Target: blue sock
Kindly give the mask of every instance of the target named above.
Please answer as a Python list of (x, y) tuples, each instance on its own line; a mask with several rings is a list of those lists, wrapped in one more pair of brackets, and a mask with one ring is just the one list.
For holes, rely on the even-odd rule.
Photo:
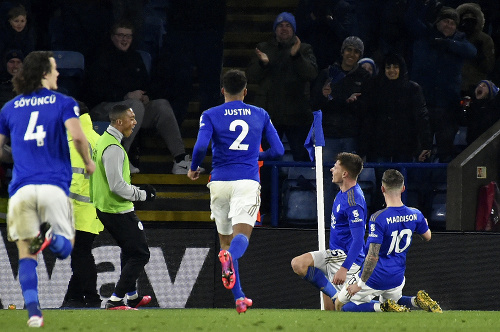
[(52, 240), (49, 246), (49, 249), (55, 254), (57, 258), (62, 259), (64, 259), (68, 257), (71, 253), (72, 249), (72, 245), (70, 241), (63, 236), (61, 235), (54, 234), (52, 238)]
[(408, 309), (409, 308), (415, 307), (414, 306), (412, 302), (412, 298), (414, 297), (408, 296), (403, 296), (396, 302), (401, 305), (405, 305)]
[(242, 290), (240, 282), (239, 273), (238, 260), (233, 259), (233, 265), (235, 278), (235, 283), (232, 289), (231, 290), (233, 294), (235, 301), (240, 298), (245, 296)]
[(24, 258), (19, 260), (19, 280), (29, 317), (36, 315), (41, 317), (42, 315), (39, 304), (38, 293), (38, 279), (36, 269), (37, 265), (37, 261), (31, 258)]
[(374, 304), (375, 302), (371, 301), (373, 302), (364, 303), (357, 305), (355, 303), (351, 302), (348, 303), (343, 306), (341, 310), (347, 312), (374, 312)]
[(232, 257), (233, 261), (238, 259), (242, 257), (246, 250), (248, 246), (249, 242), (249, 240), (245, 235), (241, 234), (237, 234), (232, 240), (230, 246), (228, 250), (230, 253)]
[(307, 280), (320, 290), (331, 298), (337, 293), (337, 291), (331, 282), (329, 282), (323, 272), (317, 268), (313, 267), (309, 267), (306, 275), (303, 279)]

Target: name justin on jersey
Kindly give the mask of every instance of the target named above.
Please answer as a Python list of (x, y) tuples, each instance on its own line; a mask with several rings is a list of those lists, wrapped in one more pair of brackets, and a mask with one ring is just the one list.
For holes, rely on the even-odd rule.
[(23, 97), (18, 100), (17, 99), (14, 103), (14, 108), (29, 106), (37, 106), (41, 105), (54, 104), (56, 101), (56, 97), (55, 95), (51, 95), (49, 96), (41, 97), (37, 97), (25, 98)]
[(402, 222), (407, 222), (417, 220), (417, 214), (409, 214), (411, 215), (395, 216), (394, 216), (386, 218), (386, 220), (388, 224)]
[(244, 108), (240, 108), (238, 109), (225, 109), (225, 111), (224, 116), (228, 115), (232, 116), (245, 115), (251, 115), (251, 110), (249, 109)]

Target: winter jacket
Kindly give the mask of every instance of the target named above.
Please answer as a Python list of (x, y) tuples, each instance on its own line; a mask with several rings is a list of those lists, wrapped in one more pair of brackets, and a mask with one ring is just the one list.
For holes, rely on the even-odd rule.
[(309, 126), (312, 122), (312, 112), (309, 104), (310, 92), (310, 82), (316, 78), (318, 71), (315, 57), (311, 45), (302, 42), (300, 48), (295, 56), (290, 55), (291, 44), (279, 43), (274, 39), (268, 42), (258, 43), (257, 48), (268, 56), (270, 62), (265, 66), (255, 54), (247, 71), (248, 82), (258, 84), (258, 90), (255, 97), (254, 104), (265, 109), (269, 114), (275, 126)]

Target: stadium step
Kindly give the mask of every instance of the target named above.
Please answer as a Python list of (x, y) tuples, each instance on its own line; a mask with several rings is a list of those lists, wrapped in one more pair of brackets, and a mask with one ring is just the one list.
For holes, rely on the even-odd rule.
[[(210, 222), (210, 206), (209, 191), (206, 186), (211, 168), (212, 157), (209, 149), (202, 165), (206, 170), (206, 174), (202, 174), (197, 181), (192, 181), (185, 175), (170, 175), (173, 162), (173, 158), (159, 135), (146, 131), (141, 131), (138, 136), (139, 151), (131, 149), (130, 159), (135, 166), (140, 168), (141, 173), (132, 175), (132, 181), (133, 185), (150, 184), (157, 189), (157, 199), (152, 202), (137, 202), (135, 206), (137, 214), (142, 221), (167, 222)], [(255, 51), (255, 46), (260, 42), (268, 40), (273, 36), (272, 27), (275, 17), (282, 11), (294, 12), (299, 0), (227, 0), (227, 12), (226, 31), (224, 37), (224, 70), (231, 68), (237, 68), (245, 71)], [(180, 128), (187, 154), (191, 153), (196, 141), (199, 125), (199, 117), (201, 113), (198, 95), (198, 83), (193, 83), (193, 97), (189, 105), (187, 116)], [(257, 90), (257, 85), (248, 84), (249, 95)], [(196, 82), (196, 69), (193, 74)], [(246, 101), (252, 102), (249, 97)]]

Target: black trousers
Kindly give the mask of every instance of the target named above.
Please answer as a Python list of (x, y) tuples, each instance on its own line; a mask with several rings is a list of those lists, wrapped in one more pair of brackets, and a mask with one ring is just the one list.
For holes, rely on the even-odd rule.
[(121, 276), (116, 284), (114, 293), (119, 297), (123, 298), (125, 294), (136, 290), (136, 283), (144, 267), (149, 260), (150, 254), (146, 239), (141, 222), (134, 211), (124, 214), (114, 214), (106, 213), (96, 209), (97, 215), (104, 226), (115, 240), (121, 249)]
[(75, 241), (73, 250), (71, 254), (71, 261), (72, 275), (69, 282), (65, 300), (74, 300), (87, 303), (93, 303), (102, 301), (96, 290), (97, 278), (97, 271), (94, 258), (92, 251), (93, 241), (97, 235), (92, 233), (76, 230), (75, 235)]

